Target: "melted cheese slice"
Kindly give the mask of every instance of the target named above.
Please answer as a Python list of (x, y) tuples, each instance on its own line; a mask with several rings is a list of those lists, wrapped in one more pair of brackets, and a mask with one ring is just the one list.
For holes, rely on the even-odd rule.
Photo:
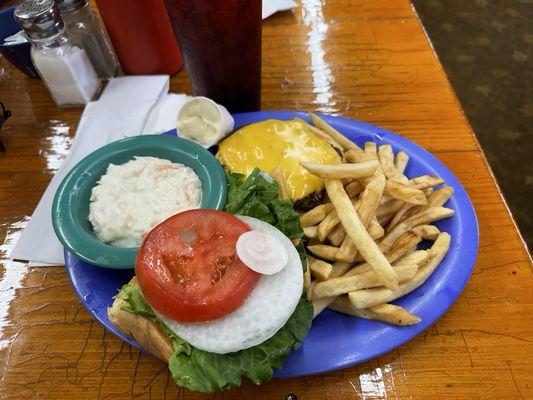
[(337, 164), (341, 161), (339, 156), (326, 140), (316, 135), (303, 123), (297, 120), (283, 121), (272, 119), (244, 126), (220, 143), (216, 158), (232, 172), (240, 173), (248, 176), (256, 166), (269, 174), (277, 165), (281, 167), (290, 199), (295, 201), (323, 188), (323, 180), (311, 174), (300, 166), (300, 162), (314, 162), (326, 164)]

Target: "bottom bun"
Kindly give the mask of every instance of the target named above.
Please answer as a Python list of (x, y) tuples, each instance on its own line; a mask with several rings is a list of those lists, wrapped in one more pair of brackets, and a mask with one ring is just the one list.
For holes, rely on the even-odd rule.
[[(163, 331), (158, 325), (149, 319), (140, 315), (131, 313), (122, 309), (123, 306), (127, 305), (126, 301), (116, 298), (111, 306), (108, 310), (108, 317), (111, 323), (127, 336), (132, 338), (138, 342), (142, 347), (157, 357), (167, 362), (174, 353), (172, 341)], [(128, 284), (137, 285), (135, 276)]]

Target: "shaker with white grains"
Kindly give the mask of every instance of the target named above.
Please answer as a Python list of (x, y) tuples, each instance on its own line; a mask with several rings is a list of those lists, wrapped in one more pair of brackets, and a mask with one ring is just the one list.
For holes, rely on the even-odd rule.
[(114, 77), (118, 68), (118, 62), (103, 26), (99, 18), (91, 9), (88, 0), (55, 0), (60, 10), (61, 17), (66, 25), (68, 34), (74, 44), (84, 50), (91, 61), (99, 77), (103, 79), (109, 79)]
[(49, 91), (57, 106), (62, 107), (75, 107), (82, 106), (94, 99), (102, 84), (102, 83), (84, 50), (74, 45), (69, 37), (63, 21), (60, 16), (58, 7), (53, 0), (27, 0), (19, 5), (14, 12), (15, 20), (24, 31), (32, 45), (31, 52), (32, 61), (42, 80)]

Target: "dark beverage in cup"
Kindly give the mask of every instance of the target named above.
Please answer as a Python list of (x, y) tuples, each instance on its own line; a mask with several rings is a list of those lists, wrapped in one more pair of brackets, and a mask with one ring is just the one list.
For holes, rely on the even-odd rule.
[(185, 63), (195, 94), (208, 97), (223, 105), (232, 113), (257, 110), (260, 106), (261, 78), (261, 22), (262, 0), (164, 0), (176, 36), (178, 40)]

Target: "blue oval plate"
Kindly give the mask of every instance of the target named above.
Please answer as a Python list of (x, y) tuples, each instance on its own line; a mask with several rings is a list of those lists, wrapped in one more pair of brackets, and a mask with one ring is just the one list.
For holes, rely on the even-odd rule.
[[(403, 344), (425, 330), (439, 318), (458, 298), (471, 274), (477, 256), (478, 244), (478, 225), (473, 207), (464, 189), (452, 173), (438, 160), (428, 152), (398, 135), (374, 126), (345, 118), (324, 116), (327, 121), (346, 136), (361, 145), (367, 140), (391, 144), (395, 152), (403, 150), (411, 157), (405, 175), (412, 177), (427, 174), (438, 175), (456, 190), (446, 206), (455, 210), (455, 215), (436, 224), (441, 230), (449, 233), (453, 240), (448, 254), (433, 275), (418, 289), (395, 302), (420, 317), (422, 321), (416, 325), (404, 327), (391, 326), (383, 323), (351, 317), (326, 310), (315, 320), (301, 348), (291, 353), (280, 370), (275, 371), (275, 377), (292, 377), (324, 372), (350, 366), (378, 356)], [(85, 306), (102, 324), (129, 344), (141, 349), (138, 343), (125, 336), (109, 322), (106, 312), (119, 288), (132, 277), (133, 271), (104, 269), (90, 265), (65, 252), (67, 272), (78, 295)], [(285, 120), (296, 117), (307, 119), (306, 113), (281, 111), (264, 111), (235, 115), (236, 127), (270, 118)]]

